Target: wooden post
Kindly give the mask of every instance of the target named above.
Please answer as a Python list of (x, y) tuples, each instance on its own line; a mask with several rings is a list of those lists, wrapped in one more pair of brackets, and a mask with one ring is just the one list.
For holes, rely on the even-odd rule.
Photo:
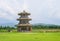
[(29, 30), (27, 26), (27, 32)]
[(32, 31), (32, 27), (30, 27), (30, 33)]

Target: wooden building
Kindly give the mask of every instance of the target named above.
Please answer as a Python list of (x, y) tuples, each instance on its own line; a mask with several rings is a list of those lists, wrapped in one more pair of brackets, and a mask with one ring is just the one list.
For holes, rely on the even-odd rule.
[(18, 14), (20, 16), (19, 19), (17, 19), (19, 22), (17, 26), (17, 31), (19, 32), (23, 32), (32, 31), (32, 25), (28, 22), (32, 19), (27, 16), (31, 14), (29, 13), (24, 10), (22, 10), (24, 11)]

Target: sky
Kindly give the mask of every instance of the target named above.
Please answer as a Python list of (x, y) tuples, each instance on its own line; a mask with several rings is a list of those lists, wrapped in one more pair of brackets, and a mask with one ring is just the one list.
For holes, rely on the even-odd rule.
[(40, 23), (51, 24), (55, 24), (60, 25), (60, 0), (0, 0), (0, 25), (3, 24), (9, 23), (13, 23), (17, 24), (19, 22), (15, 19), (19, 18), (18, 13), (22, 12), (24, 8), (27, 12), (31, 13), (30, 18), (32, 18), (32, 21), (29, 22), (32, 24)]

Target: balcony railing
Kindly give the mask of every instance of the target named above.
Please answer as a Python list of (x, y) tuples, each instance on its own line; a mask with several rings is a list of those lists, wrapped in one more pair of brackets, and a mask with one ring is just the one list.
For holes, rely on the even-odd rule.
[(20, 19), (16, 19), (19, 20), (31, 20), (31, 18), (18, 18)]
[(18, 24), (18, 26), (33, 26), (30, 24)]

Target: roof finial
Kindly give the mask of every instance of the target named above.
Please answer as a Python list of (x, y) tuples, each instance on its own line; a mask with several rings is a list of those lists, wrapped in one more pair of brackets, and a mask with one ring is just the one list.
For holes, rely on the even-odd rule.
[(27, 0), (24, 0), (23, 7), (23, 11), (28, 9), (27, 6)]
[(25, 10), (22, 11), (25, 12)]

